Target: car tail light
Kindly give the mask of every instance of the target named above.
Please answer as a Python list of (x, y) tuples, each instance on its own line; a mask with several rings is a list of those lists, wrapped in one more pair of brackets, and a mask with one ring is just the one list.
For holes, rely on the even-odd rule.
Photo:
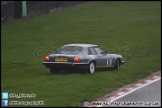
[(74, 62), (75, 62), (79, 63), (80, 61), (80, 59), (78, 57), (74, 56)]
[(49, 60), (49, 56), (46, 56), (44, 59), (45, 62), (48, 62)]

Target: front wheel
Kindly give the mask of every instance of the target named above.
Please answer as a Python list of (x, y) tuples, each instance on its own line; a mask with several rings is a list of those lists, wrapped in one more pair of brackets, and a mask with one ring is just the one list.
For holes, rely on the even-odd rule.
[(116, 59), (114, 67), (115, 70), (119, 69), (120, 64), (119, 63), (119, 59)]
[(91, 74), (95, 72), (95, 63), (94, 62), (90, 62), (89, 65), (88, 69)]

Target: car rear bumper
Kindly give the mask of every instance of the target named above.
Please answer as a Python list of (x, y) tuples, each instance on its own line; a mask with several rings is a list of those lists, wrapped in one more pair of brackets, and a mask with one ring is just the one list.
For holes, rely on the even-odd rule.
[(45, 65), (45, 67), (50, 68), (60, 69), (60, 70), (73, 69), (71, 68), (75, 69), (78, 68), (76, 69), (80, 68), (84, 68), (83, 69), (88, 67), (88, 63), (78, 63), (64, 62), (43, 62), (43, 65)]

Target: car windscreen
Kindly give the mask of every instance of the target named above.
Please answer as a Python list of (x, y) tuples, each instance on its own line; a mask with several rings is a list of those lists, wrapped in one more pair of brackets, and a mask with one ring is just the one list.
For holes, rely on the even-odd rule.
[(79, 46), (67, 46), (63, 47), (56, 51), (54, 54), (63, 54), (72, 55), (76, 55), (83, 51), (83, 48)]

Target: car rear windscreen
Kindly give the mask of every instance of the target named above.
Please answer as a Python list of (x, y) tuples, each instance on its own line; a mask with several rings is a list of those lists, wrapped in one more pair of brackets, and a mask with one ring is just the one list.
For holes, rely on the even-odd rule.
[(76, 55), (83, 51), (83, 48), (79, 46), (67, 46), (63, 47), (56, 51), (54, 54), (63, 54), (72, 55)]

